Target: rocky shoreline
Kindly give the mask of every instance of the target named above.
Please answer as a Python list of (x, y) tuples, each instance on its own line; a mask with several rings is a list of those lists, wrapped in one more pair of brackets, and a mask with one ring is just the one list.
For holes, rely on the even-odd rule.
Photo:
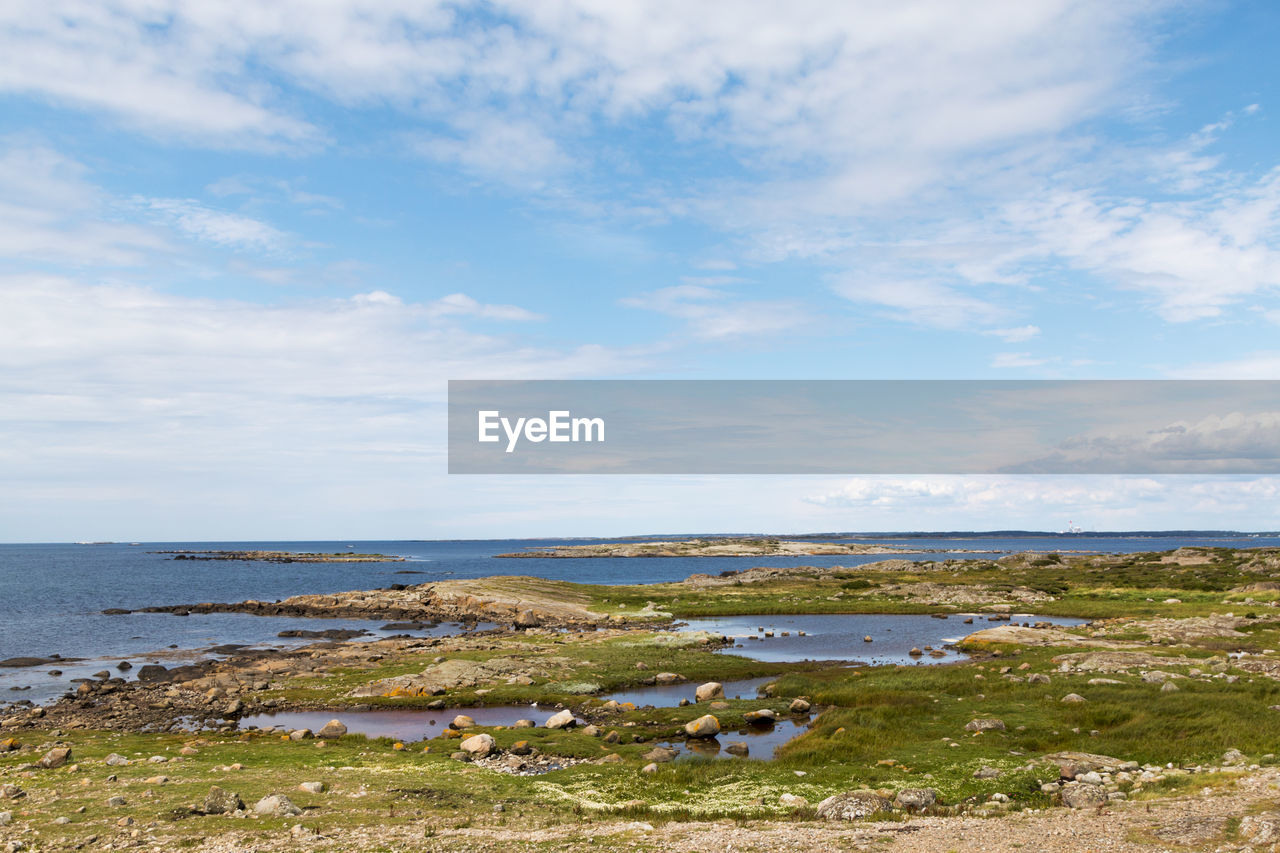
[(405, 557), (390, 555), (337, 552), (328, 554), (306, 552), (219, 550), (198, 551), (194, 550), (163, 550), (149, 553), (168, 555), (174, 560), (221, 561), (241, 561), (283, 563), (349, 563), (404, 562)]

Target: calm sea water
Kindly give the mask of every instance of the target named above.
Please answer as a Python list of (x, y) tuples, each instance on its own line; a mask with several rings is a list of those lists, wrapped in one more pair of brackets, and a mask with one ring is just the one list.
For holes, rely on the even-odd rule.
[[(295, 542), (182, 542), (96, 545), (32, 544), (0, 545), (0, 659), (18, 656), (116, 658), (145, 656), (174, 644), (184, 649), (227, 643), (279, 642), (274, 635), (283, 628), (375, 627), (379, 624), (342, 620), (284, 620), (229, 614), (180, 617), (150, 614), (103, 616), (102, 609), (211, 601), (274, 600), (302, 593), (320, 593), (511, 573), (604, 584), (681, 580), (693, 573), (716, 573), (759, 566), (858, 565), (887, 558), (880, 556), (765, 558), (526, 559), (500, 560), (493, 555), (533, 547), (563, 544), (563, 540), (418, 541), (333, 541)], [(861, 539), (912, 548), (999, 553), (1027, 550), (1126, 552), (1170, 549), (1186, 545), (1275, 546), (1280, 538), (1102, 537), (1076, 536), (1023, 538)], [(367, 564), (272, 564), (224, 561), (175, 561), (154, 551), (175, 549), (251, 549), (328, 552), (352, 550), (404, 556), (407, 562)], [(0, 670), (0, 689), (12, 683), (22, 671)], [(0, 695), (0, 701), (25, 695)]]

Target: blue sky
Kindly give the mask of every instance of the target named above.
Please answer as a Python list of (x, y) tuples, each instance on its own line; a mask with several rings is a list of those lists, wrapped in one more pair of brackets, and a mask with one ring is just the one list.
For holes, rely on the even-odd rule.
[(1280, 527), (1280, 482), (1272, 478), (544, 478), (447, 477), (443, 402), (447, 378), (1280, 378), (1279, 7), (1266, 2), (1060, 2), (664, 3), (284, 3), (8, 2), (0, 12), (0, 520), (0, 540), (608, 535), (655, 531), (1063, 527)]

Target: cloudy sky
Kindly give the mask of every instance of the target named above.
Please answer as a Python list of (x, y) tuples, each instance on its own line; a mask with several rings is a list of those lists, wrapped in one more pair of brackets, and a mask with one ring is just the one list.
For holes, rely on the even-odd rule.
[(10, 0), (0, 17), (0, 540), (455, 537), (703, 531), (1059, 527), (1280, 527), (1280, 479), (1211, 477), (513, 478), (446, 476), (444, 403), (447, 378), (1280, 378), (1280, 6), (1259, 2), (925, 2), (791, 3), (550, 0), (533, 4), (351, 0), (205, 3), (168, 0)]

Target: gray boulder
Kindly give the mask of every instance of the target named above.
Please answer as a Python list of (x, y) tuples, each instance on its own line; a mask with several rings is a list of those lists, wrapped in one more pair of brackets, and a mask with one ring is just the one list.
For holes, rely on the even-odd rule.
[(834, 795), (820, 802), (816, 809), (817, 817), (829, 820), (852, 820), (869, 816), (889, 810), (891, 805), (889, 800), (870, 790), (857, 790)]

